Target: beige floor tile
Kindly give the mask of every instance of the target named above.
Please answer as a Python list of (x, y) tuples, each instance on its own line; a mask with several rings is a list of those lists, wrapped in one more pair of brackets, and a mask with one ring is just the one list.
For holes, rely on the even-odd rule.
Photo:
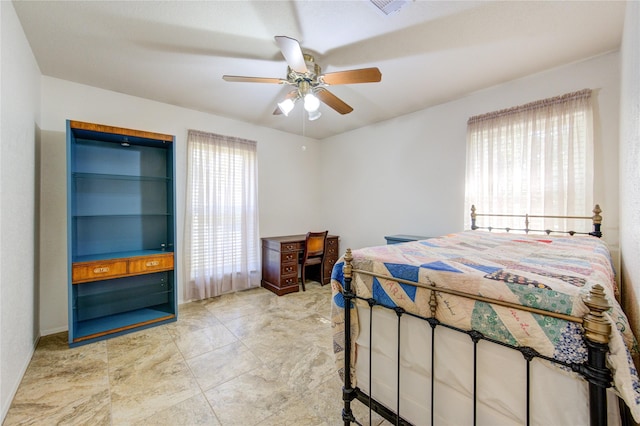
[(204, 305), (213, 315), (223, 323), (229, 320), (247, 316), (251, 316), (259, 312), (268, 310), (272, 303), (276, 303), (278, 296), (271, 292), (263, 288), (247, 290), (231, 295), (223, 295), (218, 301), (217, 298), (208, 299), (212, 302)]
[(165, 328), (167, 329), (171, 336), (175, 337), (176, 336), (183, 333), (196, 331), (201, 329), (219, 325), (220, 323), (210, 311), (201, 303), (188, 303), (179, 306), (178, 320), (172, 323), (166, 324)]
[(201, 393), (193, 397), (158, 412), (147, 418), (135, 423), (141, 426), (175, 426), (182, 425), (186, 426), (195, 425), (202, 425), (217, 426), (221, 425), (211, 408), (206, 399)]
[(226, 382), (233, 378), (262, 366), (264, 364), (241, 342), (228, 345), (188, 360), (187, 361), (190, 368), (197, 380), (202, 390), (206, 391), (211, 388)]
[(55, 391), (53, 386), (41, 385), (48, 389), (43, 391), (37, 387), (25, 387), (14, 399), (6, 417), (3, 425), (45, 425), (49, 424), (56, 425), (109, 425), (111, 420), (109, 390), (105, 387), (101, 389), (89, 386), (66, 389), (60, 386), (55, 386)]
[(149, 329), (144, 331), (119, 337), (108, 341), (109, 355), (109, 374), (111, 393), (112, 415), (114, 424), (130, 424), (148, 417), (179, 402), (190, 398), (199, 393), (200, 389), (186, 362), (166, 330)]
[(267, 366), (263, 366), (232, 379), (205, 392), (205, 395), (217, 416), (224, 425), (236, 425), (240, 426), (256, 424), (278, 411), (287, 400), (295, 397), (295, 393), (281, 376)]
[(340, 425), (340, 422), (332, 423), (314, 413), (309, 407), (305, 400), (297, 397), (295, 400), (290, 401), (279, 411), (258, 424), (260, 426), (335, 426)]
[[(221, 425), (302, 426), (341, 425), (342, 395), (333, 355), (330, 316), (331, 287), (308, 282), (307, 291), (288, 294), (281, 297), (260, 288), (181, 305), (177, 322), (70, 349), (65, 332), (41, 339), (5, 419), (4, 425), (42, 425), (55, 424), (78, 425)], [(361, 423), (368, 424), (368, 409), (358, 402), (353, 402), (353, 409)], [(371, 425), (378, 426), (383, 420), (374, 414)]]
[(5, 419), (4, 425), (24, 424), (29, 426), (49, 423), (58, 424), (110, 424), (110, 399), (108, 377), (106, 373), (108, 369), (106, 345), (102, 342), (69, 349), (67, 343), (67, 333), (63, 333), (41, 339)]
[(186, 359), (190, 359), (195, 357), (220, 348), (229, 344), (238, 342), (237, 338), (231, 331), (216, 320), (216, 323), (206, 328), (202, 328), (194, 331), (189, 331), (169, 330), (179, 350)]

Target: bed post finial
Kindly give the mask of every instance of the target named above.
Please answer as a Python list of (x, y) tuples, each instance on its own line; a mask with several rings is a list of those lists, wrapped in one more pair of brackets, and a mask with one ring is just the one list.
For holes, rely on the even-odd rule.
[(476, 230), (477, 229), (476, 224), (476, 210), (475, 205), (472, 205), (471, 208), (471, 228), (472, 230)]
[(592, 219), (593, 219), (594, 224), (601, 224), (602, 220), (602, 216), (600, 214), (602, 211), (599, 205), (600, 204), (596, 204), (593, 210), (594, 215)]
[(345, 253), (344, 258), (345, 263), (343, 269), (343, 274), (345, 278), (352, 278), (352, 262), (353, 258), (351, 249), (347, 248)]
[(595, 236), (599, 238), (602, 237), (601, 227), (602, 217), (600, 214), (602, 211), (599, 205), (597, 203), (592, 211), (594, 214), (592, 217), (593, 226), (593, 230), (590, 234), (590, 235)]
[(584, 298), (584, 302), (590, 311), (584, 318), (583, 324), (585, 331), (585, 337), (590, 341), (603, 344), (608, 344), (611, 330), (611, 325), (607, 318), (602, 314), (611, 307), (605, 297), (604, 289), (600, 284), (596, 284), (590, 291), (588, 296)]

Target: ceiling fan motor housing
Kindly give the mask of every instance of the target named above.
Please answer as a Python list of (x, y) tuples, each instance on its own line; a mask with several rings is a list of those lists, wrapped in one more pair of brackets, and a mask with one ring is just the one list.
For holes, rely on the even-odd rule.
[(307, 67), (307, 71), (303, 73), (297, 72), (288, 66), (287, 69), (287, 79), (292, 85), (296, 85), (299, 89), (300, 96), (302, 97), (313, 90), (316, 87), (321, 84), (319, 77), (321, 74), (321, 67), (316, 63), (313, 56), (305, 53), (303, 56)]

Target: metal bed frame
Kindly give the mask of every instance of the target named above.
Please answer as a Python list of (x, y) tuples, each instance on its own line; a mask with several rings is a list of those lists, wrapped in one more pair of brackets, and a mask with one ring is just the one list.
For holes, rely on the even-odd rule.
[[(343, 271), (344, 279), (343, 293), (345, 314), (344, 319), (345, 338), (344, 361), (344, 385), (342, 393), (343, 404), (342, 417), (345, 426), (357, 422), (351, 408), (351, 401), (357, 399), (395, 425), (411, 425), (408, 421), (402, 418), (400, 411), (400, 320), (406, 314), (426, 321), (432, 329), (431, 340), (431, 371), (434, 372), (434, 339), (436, 327), (443, 327), (466, 334), (470, 337), (474, 345), (474, 382), (473, 386), (474, 408), (474, 426), (476, 422), (476, 354), (478, 342), (482, 340), (498, 344), (519, 351), (526, 361), (526, 406), (527, 426), (530, 422), (530, 362), (537, 357), (565, 367), (581, 375), (589, 384), (589, 417), (591, 426), (607, 425), (607, 410), (606, 391), (611, 385), (612, 375), (606, 364), (611, 325), (603, 314), (610, 306), (604, 295), (603, 287), (597, 284), (583, 300), (590, 312), (583, 317), (555, 313), (481, 296), (472, 295), (449, 289), (437, 287), (432, 283), (417, 283), (396, 278), (392, 278), (353, 268), (351, 249), (346, 249)], [(475, 330), (464, 330), (440, 322), (435, 316), (438, 292), (445, 293), (528, 312), (558, 318), (581, 325), (584, 331), (584, 338), (588, 353), (587, 363), (579, 364), (565, 362), (541, 355), (532, 348), (513, 346), (487, 337)], [(377, 306), (395, 311), (398, 323), (398, 354), (396, 390), (397, 394), (397, 405), (395, 412), (373, 399), (358, 387), (353, 387), (351, 379), (351, 318), (348, 311), (355, 299), (364, 300), (370, 307), (370, 316)], [(386, 306), (371, 298), (363, 298), (355, 294), (351, 286), (354, 274), (362, 274), (425, 288), (430, 290), (430, 317), (423, 317), (410, 313), (399, 307)], [(559, 231), (568, 235), (583, 234), (601, 237), (601, 210), (597, 204), (593, 210), (594, 216), (551, 216), (479, 214), (473, 205), (471, 209), (472, 230), (478, 229), (550, 233), (558, 231), (529, 229), (529, 218), (549, 218), (592, 219), (593, 230), (589, 232)], [(491, 216), (525, 218), (525, 227), (521, 229), (482, 227), (476, 225), (476, 218)], [(621, 420), (623, 424), (631, 424), (631, 416), (625, 404), (620, 400)], [(434, 425), (434, 374), (431, 373), (431, 424)], [(371, 370), (369, 376), (371, 382)]]

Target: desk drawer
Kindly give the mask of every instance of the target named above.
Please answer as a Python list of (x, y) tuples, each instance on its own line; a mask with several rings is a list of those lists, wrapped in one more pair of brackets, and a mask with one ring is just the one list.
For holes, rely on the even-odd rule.
[(288, 243), (282, 243), (281, 248), (281, 252), (283, 252), (302, 251), (304, 247), (304, 243), (296, 242), (290, 242)]
[(129, 274), (136, 274), (173, 269), (174, 263), (174, 259), (173, 254), (169, 254), (165, 255), (149, 256), (138, 258), (131, 258), (129, 261)]
[(329, 282), (332, 273), (333, 267), (338, 259), (327, 259), (324, 264), (323, 266), (324, 270), (323, 271), (325, 280), (325, 284)]
[(292, 275), (297, 277), (298, 271), (297, 263), (290, 263), (288, 264), (282, 264), (281, 267), (281, 276), (288, 276)]
[(281, 261), (283, 264), (286, 263), (293, 263), (297, 264), (298, 262), (298, 258), (299, 254), (297, 250), (292, 252), (282, 252), (281, 255)]
[(127, 259), (120, 259), (120, 260), (88, 262), (73, 264), (72, 269), (72, 283), (92, 281), (122, 276), (127, 274)]
[(290, 286), (296, 286), (296, 288), (299, 284), (297, 274), (296, 276), (284, 277), (281, 278), (280, 285), (281, 287)]

